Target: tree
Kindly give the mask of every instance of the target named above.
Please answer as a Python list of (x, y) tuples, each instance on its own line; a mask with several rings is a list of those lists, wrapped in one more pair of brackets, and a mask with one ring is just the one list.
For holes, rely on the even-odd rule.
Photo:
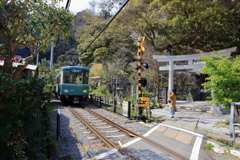
[(240, 85), (240, 56), (236, 57), (235, 59), (231, 59), (229, 56), (225, 57), (222, 57), (218, 54), (216, 53), (212, 56), (206, 56), (199, 58), (202, 60), (206, 62), (205, 66), (202, 70), (202, 73), (208, 74), (210, 76), (205, 80), (209, 80), (203, 84), (204, 88), (207, 88), (206, 92), (207, 91), (212, 91), (211, 96), (212, 99), (209, 101), (211, 104), (215, 104), (224, 105), (226, 109), (230, 109), (230, 103), (233, 102), (239, 102), (240, 100), (240, 93), (239, 89)]
[[(131, 35), (131, 33), (126, 26), (120, 24), (114, 19), (109, 26), (98, 38), (85, 52), (81, 55), (80, 60), (82, 64), (86, 65), (92, 62), (99, 63), (103, 63), (109, 60), (111, 61), (114, 54), (118, 52), (125, 54), (129, 57), (128, 61), (130, 62), (134, 60), (133, 56), (136, 52), (137, 48)], [(78, 51), (82, 52), (99, 33), (110, 20), (112, 15), (106, 17), (104, 13), (111, 13), (114, 8), (112, 5), (114, 4), (113, 2), (119, 2), (119, 7), (122, 0), (112, 0), (111, 4), (110, 1), (102, 1), (98, 3), (100, 10), (99, 15), (91, 13), (93, 12), (84, 11), (78, 16), (82, 16), (82, 19), (85, 23), (85, 25), (77, 30), (77, 36), (79, 39)]]
[[(34, 59), (39, 51), (46, 48), (50, 42), (53, 42), (56, 37), (60, 32), (62, 36), (67, 36), (72, 26), (71, 23), (74, 17), (69, 11), (62, 8), (58, 8), (57, 4), (54, 0), (49, 4), (47, 0), (9, 0), (5, 1), (0, 1), (0, 38), (5, 42), (1, 44), (1, 48), (0, 52), (1, 56), (6, 57), (2, 71), (7, 73), (11, 73), (11, 79), (17, 79), (21, 78), (21, 71), (27, 67), (29, 61)], [(24, 48), (29, 47), (32, 55), (24, 59), (22, 59), (21, 64), (16, 69), (12, 69), (12, 59), (15, 55), (15, 50)]]
[(102, 80), (102, 74), (103, 70), (102, 68), (102, 64), (94, 64), (92, 68), (89, 75), (90, 79), (89, 80), (89, 84), (91, 88), (92, 89), (96, 89), (94, 88), (98, 87), (99, 82), (101, 86)]
[[(74, 55), (78, 55), (77, 50), (77, 45), (78, 45), (73, 33), (71, 33), (71, 35), (66, 39), (62, 39), (60, 35), (59, 37), (54, 48), (53, 63), (59, 62), (59, 59), (62, 62), (66, 61), (66, 63), (70, 63), (67, 65), (69, 65), (74, 57)], [(48, 47), (45, 52), (46, 58), (48, 60), (50, 60), (51, 52), (51, 47)], [(66, 58), (63, 58), (64, 57)]]
[(131, 0), (126, 7), (117, 18), (118, 24), (125, 24), (131, 31), (141, 35), (146, 35), (146, 43), (152, 46), (153, 50), (157, 52), (162, 52), (167, 49), (170, 43), (172, 50), (172, 54), (178, 55), (183, 54), (201, 53), (228, 48), (239, 45), (238, 39), (239, 17), (240, 10), (239, 3), (236, 1), (222, 0), (163, 0), (159, 1), (155, 0)]
[(129, 94), (129, 91), (125, 88), (127, 88), (129, 84), (127, 81), (128, 74), (125, 72), (123, 71), (127, 68), (128, 64), (128, 57), (127, 57), (122, 53), (116, 53), (112, 58), (111, 62), (110, 60), (105, 63), (104, 63), (103, 67), (104, 79), (107, 83), (109, 87), (109, 92), (113, 94), (111, 95), (116, 97), (118, 96), (117, 89), (117, 84), (121, 85), (124, 89), (123, 94), (125, 97), (127, 93)]
[[(26, 68), (29, 61), (34, 59), (39, 51), (47, 48), (48, 44), (53, 41), (60, 32), (63, 37), (68, 35), (71, 28), (71, 21), (73, 20), (74, 16), (62, 8), (58, 8), (54, 0), (49, 4), (47, 0), (1, 0), (0, 4), (0, 56), (6, 58), (4, 61), (4, 66), (0, 68), (0, 140), (1, 159), (47, 159), (43, 155), (45, 148), (41, 148), (41, 144), (47, 144), (48, 138), (44, 143), (44, 139), (38, 137), (39, 130), (43, 131), (43, 119), (41, 119), (44, 108), (42, 105), (44, 101), (49, 101), (50, 96), (49, 95), (51, 86), (47, 83), (53, 80), (51, 76), (47, 77), (49, 81), (44, 80), (37, 77), (29, 77), (22, 75), (22, 70)], [(24, 48), (29, 47), (31, 52), (30, 56), (21, 60), (21, 64), (14, 68), (12, 66), (12, 59), (15, 55), (15, 50)], [(47, 70), (43, 64), (41, 71), (49, 71), (47, 67)], [(44, 131), (42, 135), (46, 135)]]

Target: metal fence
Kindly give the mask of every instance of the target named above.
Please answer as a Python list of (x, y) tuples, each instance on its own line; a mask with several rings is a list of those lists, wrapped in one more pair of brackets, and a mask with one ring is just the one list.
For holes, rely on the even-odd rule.
[[(240, 123), (239, 117), (239, 113), (237, 105), (240, 105), (240, 102), (232, 102), (231, 104), (230, 119), (230, 134), (232, 135), (233, 139), (232, 144), (233, 142), (233, 146), (234, 150), (236, 146), (235, 136), (236, 132), (235, 134), (235, 126), (238, 126), (240, 129), (240, 126), (239, 121)], [(237, 123), (234, 123), (235, 118), (237, 121)]]
[(135, 111), (136, 107), (133, 105), (132, 105), (131, 101), (128, 101), (127, 100), (127, 106), (125, 102), (126, 102), (126, 101), (119, 100), (117, 99), (113, 99), (106, 97), (97, 96), (93, 95), (89, 95), (89, 97), (88, 97), (92, 105), (94, 102), (97, 103), (99, 108), (103, 108), (105, 109), (124, 116), (128, 118), (131, 118), (131, 113)]

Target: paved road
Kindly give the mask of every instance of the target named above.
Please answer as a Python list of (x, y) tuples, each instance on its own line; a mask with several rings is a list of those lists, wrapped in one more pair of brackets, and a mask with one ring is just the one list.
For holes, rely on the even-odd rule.
[[(186, 159), (192, 159), (196, 160), (198, 159), (200, 160), (207, 159), (209, 160), (213, 158), (205, 151), (204, 143), (204, 136), (205, 135), (193, 132), (199, 124), (202, 128), (204, 126), (206, 130), (213, 126), (219, 119), (227, 118), (229, 116), (215, 116), (214, 114), (210, 113), (196, 112), (196, 111), (180, 109), (176, 113), (175, 118), (170, 118), (168, 108), (164, 109), (158, 109), (152, 110), (152, 116), (163, 120), (163, 122), (159, 124), (155, 124), (156, 126), (150, 131), (143, 136), (145, 136), (155, 142), (161, 145), (182, 156)], [(171, 159), (178, 159), (168, 153), (159, 151), (159, 149), (152, 145), (138, 138), (134, 140), (127, 140), (122, 142), (123, 146), (129, 150), (136, 155), (142, 160)], [(200, 107), (198, 103), (193, 104), (189, 103), (185, 104), (182, 101), (181, 106), (188, 107), (193, 107), (201, 109), (206, 109), (210, 110), (209, 104), (203, 103)], [(113, 159), (108, 156), (101, 159)]]
[[(198, 112), (194, 114), (191, 112), (187, 112), (180, 116), (180, 114), (175, 118), (168, 118), (163, 121), (163, 123), (157, 125), (153, 131), (146, 137), (153, 141), (158, 143), (165, 147), (182, 156), (186, 159), (202, 160), (207, 159), (209, 160), (213, 158), (205, 151), (204, 142), (204, 135), (200, 134), (194, 132), (196, 126), (199, 120), (201, 114), (202, 113)], [(157, 151), (156, 147), (152, 146), (141, 140), (137, 142), (126, 147), (139, 157), (141, 160), (145, 160), (153, 159), (151, 160), (162, 159), (176, 159), (176, 158), (168, 154)], [(166, 115), (161, 117), (164, 118), (170, 115)]]

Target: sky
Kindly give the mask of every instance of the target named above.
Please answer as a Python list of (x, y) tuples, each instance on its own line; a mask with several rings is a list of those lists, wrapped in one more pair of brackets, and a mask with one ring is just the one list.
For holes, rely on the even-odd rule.
[[(81, 11), (87, 8), (89, 8), (89, 2), (94, 0), (71, 0), (70, 7), (69, 9), (72, 13), (76, 14), (76, 13)], [(62, 7), (63, 6), (65, 8), (67, 1), (68, 0), (63, 0), (63, 2), (60, 2), (60, 6)]]

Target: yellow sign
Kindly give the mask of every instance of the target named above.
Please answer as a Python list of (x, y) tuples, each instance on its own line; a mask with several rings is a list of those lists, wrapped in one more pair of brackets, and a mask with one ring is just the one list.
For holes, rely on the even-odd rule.
[(139, 102), (138, 106), (141, 107), (148, 107), (148, 98), (146, 97), (140, 97), (138, 98)]

